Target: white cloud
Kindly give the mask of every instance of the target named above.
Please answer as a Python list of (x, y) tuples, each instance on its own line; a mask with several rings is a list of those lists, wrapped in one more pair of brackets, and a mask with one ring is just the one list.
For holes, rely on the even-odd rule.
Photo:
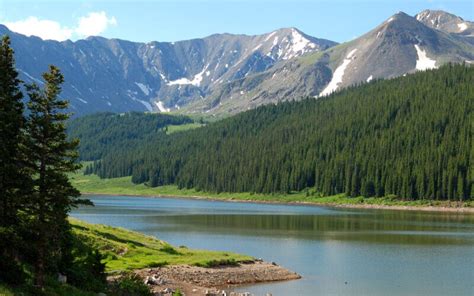
[(113, 17), (108, 17), (104, 11), (99, 12), (91, 12), (86, 16), (79, 19), (78, 25), (75, 31), (78, 35), (83, 37), (88, 36), (94, 36), (98, 35), (106, 30), (109, 25), (116, 25), (117, 23), (116, 18), (112, 16)]
[(90, 12), (87, 16), (81, 17), (79, 19), (76, 27), (72, 28), (66, 27), (55, 21), (43, 19), (38, 19), (37, 17), (31, 16), (23, 20), (12, 22), (5, 22), (4, 24), (12, 31), (29, 36), (33, 35), (45, 39), (62, 41), (76, 37), (79, 38), (98, 35), (102, 33), (110, 26), (118, 25), (115, 17), (108, 17), (104, 11), (98, 12)]
[(61, 24), (57, 22), (49, 20), (41, 20), (35, 17), (29, 17), (24, 20), (13, 22), (6, 22), (5, 25), (11, 30), (15, 32), (29, 36), (33, 35), (39, 37), (43, 39), (50, 39), (62, 41), (71, 38), (73, 30), (66, 27), (61, 26)]

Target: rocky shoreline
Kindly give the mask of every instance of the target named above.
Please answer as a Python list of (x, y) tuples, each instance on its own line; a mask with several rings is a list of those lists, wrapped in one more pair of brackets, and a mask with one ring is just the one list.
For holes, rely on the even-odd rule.
[(143, 269), (135, 271), (151, 289), (156, 295), (165, 296), (172, 295), (173, 292), (179, 289), (181, 293), (187, 296), (217, 295), (221, 296), (240, 295), (251, 295), (246, 293), (241, 293), (231, 292), (232, 288), (241, 285), (278, 281), (283, 281), (300, 279), (301, 276), (282, 267), (274, 263), (270, 263), (259, 260), (241, 263), (235, 266), (222, 266), (210, 268), (206, 268), (186, 265), (178, 265)]

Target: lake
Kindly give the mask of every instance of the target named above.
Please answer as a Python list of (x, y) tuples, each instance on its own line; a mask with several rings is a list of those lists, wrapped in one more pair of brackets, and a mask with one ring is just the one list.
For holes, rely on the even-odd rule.
[(232, 251), (275, 262), (304, 276), (301, 280), (239, 287), (236, 291), (248, 291), (259, 296), (269, 292), (276, 295), (474, 295), (474, 214), (356, 209), (347, 209), (312, 206), (240, 203), (200, 200), (93, 195), (88, 197), (95, 203), (95, 207), (82, 207), (73, 211), (71, 216), (93, 223), (99, 223), (122, 227), (157, 237), (177, 246), (184, 245), (191, 248)]

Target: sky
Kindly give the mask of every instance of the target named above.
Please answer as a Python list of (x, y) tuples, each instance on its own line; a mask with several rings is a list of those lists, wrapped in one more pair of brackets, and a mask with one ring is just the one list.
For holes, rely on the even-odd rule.
[(425, 9), (441, 9), (457, 15), (467, 20), (474, 21), (474, 0), (293, 0), (170, 0), (141, 0), (137, 1), (115, 0), (89, 1), (55, 0), (46, 1), (0, 0), (0, 23), (6, 25), (11, 30), (27, 35), (35, 35), (44, 39), (63, 40), (69, 39), (74, 40), (82, 39), (92, 35), (110, 38), (117, 38), (140, 42), (165, 41), (169, 42), (203, 37), (216, 33), (229, 33), (253, 35), (267, 33), (279, 28), (295, 27), (307, 34), (315, 37), (328, 39), (339, 42), (349, 41), (372, 29), (400, 10), (412, 16)]

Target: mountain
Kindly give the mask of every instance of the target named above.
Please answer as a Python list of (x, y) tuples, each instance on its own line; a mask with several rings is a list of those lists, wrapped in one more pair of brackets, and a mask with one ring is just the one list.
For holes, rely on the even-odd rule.
[(264, 106), (209, 124), (205, 127), (139, 143), (135, 149), (109, 149), (89, 172), (94, 172), (104, 178), (132, 175), (133, 183), (146, 183), (152, 187), (174, 183), (180, 188), (193, 188), (207, 192), (238, 192), (283, 193), (307, 190), (323, 195), (345, 194), (349, 196), (385, 196), (394, 195), (400, 198), (465, 200), (474, 197), (474, 152), (473, 148), (474, 84), (474, 67), (456, 64), (392, 79), (379, 80), (346, 89), (328, 96)]
[(16, 52), (16, 64), (23, 81), (41, 83), (41, 73), (46, 70), (49, 64), (56, 64), (63, 72), (66, 79), (62, 95), (70, 100), (73, 111), (79, 115), (101, 111), (123, 112), (128, 111), (166, 111), (179, 108), (208, 95), (217, 86), (255, 74), (269, 69), (279, 62), (301, 56), (306, 53), (322, 51), (336, 44), (332, 41), (311, 37), (294, 28), (280, 29), (270, 33), (256, 36), (217, 34), (201, 39), (196, 39), (171, 43), (163, 42), (137, 43), (123, 40), (92, 37), (74, 42), (68, 41), (60, 42), (25, 36), (9, 31), (7, 27), (0, 25), (0, 35), (9, 34), (12, 40), (12, 46)]
[(415, 16), (417, 20), (432, 28), (448, 33), (453, 33), (465, 36), (469, 36), (474, 37), (474, 23), (463, 19), (455, 15), (439, 10), (425, 10)]
[(281, 62), (265, 72), (255, 74), (249, 77), (231, 82), (218, 89), (204, 100), (196, 102), (189, 106), (190, 110), (215, 113), (234, 112), (271, 102), (276, 103), (281, 101), (309, 96), (323, 96), (345, 87), (374, 79), (391, 78), (404, 75), (419, 70), (424, 70), (438, 67), (448, 62), (459, 63), (474, 63), (474, 46), (467, 38), (435, 29), (400, 11), (388, 19), (374, 29), (360, 37), (348, 42), (330, 48), (321, 52), (310, 53), (298, 58)]
[(28, 37), (11, 32), (5, 27), (0, 25), (0, 34), (10, 34), (17, 58), (17, 65), (22, 79), (27, 82), (40, 81), (40, 76), (49, 64), (55, 64), (64, 72), (66, 79), (63, 96), (71, 100), (73, 111), (78, 115), (102, 111), (118, 112), (133, 111), (173, 111), (182, 113), (233, 114), (262, 105), (311, 96), (324, 96), (345, 87), (375, 79), (392, 78), (416, 71), (438, 67), (446, 63), (474, 63), (474, 38), (472, 34), (473, 23), (448, 13), (440, 11), (424, 11), (414, 17), (401, 12), (394, 15), (369, 32), (351, 41), (341, 44), (309, 36), (294, 28), (284, 28), (266, 34), (253, 36), (225, 34), (217, 34), (204, 38), (171, 43), (163, 42), (138, 43), (123, 40), (92, 37), (74, 42), (45, 41), (35, 37)]

